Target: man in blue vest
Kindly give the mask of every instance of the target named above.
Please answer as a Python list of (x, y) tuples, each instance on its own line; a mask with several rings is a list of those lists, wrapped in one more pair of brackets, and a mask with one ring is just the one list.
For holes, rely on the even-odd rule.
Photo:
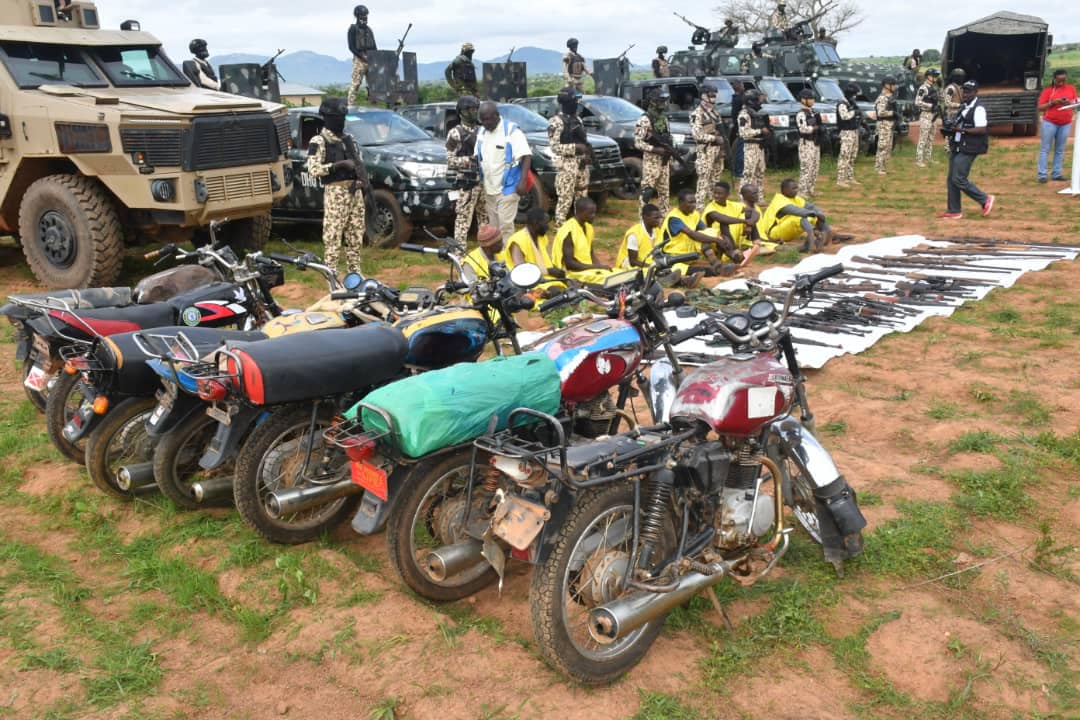
[(514, 223), (520, 197), (530, 190), (532, 184), (530, 180), (531, 150), (525, 135), (516, 124), (501, 118), (496, 103), (487, 100), (479, 106), (478, 117), (481, 127), (478, 133), (476, 150), (484, 191), (489, 223), (499, 229), (504, 244), (515, 231)]

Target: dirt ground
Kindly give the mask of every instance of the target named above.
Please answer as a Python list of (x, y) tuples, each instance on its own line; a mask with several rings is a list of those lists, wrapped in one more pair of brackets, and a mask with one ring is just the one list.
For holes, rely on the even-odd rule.
[[(1032, 564), (1039, 538), (1050, 534), (1059, 546), (1080, 545), (1080, 507), (1075, 467), (1031, 467), (1030, 505), (1007, 517), (971, 516), (950, 547), (925, 546), (918, 551), (958, 570), (986, 562), (963, 583), (923, 582), (940, 573), (874, 571), (890, 535), (881, 533), (914, 502), (946, 503), (957, 492), (952, 473), (995, 469), (1003, 461), (993, 454), (949, 451), (950, 442), (974, 430), (1008, 438), (1050, 429), (1066, 435), (1080, 428), (1079, 327), (1072, 318), (1057, 340), (998, 332), (992, 322), (967, 322), (966, 317), (932, 320), (911, 334), (888, 337), (863, 355), (838, 358), (810, 376), (808, 391), (827, 445), (844, 474), (863, 497), (868, 527), (866, 559), (853, 563), (829, 600), (811, 609), (824, 631), (801, 641), (781, 639), (747, 669), (714, 682), (710, 662), (728, 637), (710, 610), (687, 615), (711, 628), (668, 627), (641, 665), (613, 686), (589, 691), (567, 682), (537, 659), (529, 626), (528, 567), (514, 565), (501, 595), (492, 587), (448, 612), (410, 596), (386, 563), (383, 537), (358, 539), (347, 526), (334, 535), (334, 546), (307, 550), (323, 567), (316, 604), (293, 605), (261, 640), (247, 641), (226, 612), (178, 605), (165, 584), (142, 586), (131, 580), (130, 567), (49, 512), (70, 511), (69, 493), (95, 494), (84, 473), (47, 450), (20, 466), (11, 497), (57, 501), (14, 504), (6, 514), (0, 537), (56, 555), (91, 594), (81, 603), (100, 620), (119, 622), (150, 601), (168, 609), (131, 637), (133, 642), (150, 642), (161, 681), (142, 696), (101, 706), (87, 699), (85, 678), (96, 671), (88, 657), (72, 672), (27, 663), (12, 635), (0, 637), (0, 717), (41, 717), (59, 707), (56, 717), (335, 718), (558, 718), (691, 717), (724, 718), (1079, 717), (1076, 639), (1080, 605), (1080, 560), (1075, 552), (1062, 555), (1064, 571), (1053, 574)], [(863, 239), (911, 232), (945, 238), (958, 235), (1069, 243), (1078, 223), (1077, 200), (1051, 194), (1057, 188), (1034, 185), (1033, 141), (1002, 138), (1000, 152), (1030, 155), (1030, 169), (1022, 163), (976, 165), (975, 179), (999, 199), (993, 215), (948, 225), (931, 217), (944, 208), (943, 154), (939, 146), (927, 179), (900, 193), (860, 162), (861, 189), (844, 191), (823, 182), (819, 200), (845, 230)], [(1080, 295), (1080, 263), (1059, 263), (983, 300), (979, 313), (1009, 310), (1013, 328), (1043, 322), (1056, 304)], [(171, 551), (212, 574), (227, 606), (271, 607), (280, 589), (260, 578), (258, 565), (221, 567), (233, 526), (226, 524), (226, 538), (195, 538)], [(24, 581), (0, 585), (0, 620), (29, 612), (37, 646), (62, 646), (71, 624), (58, 606), (35, 602), (35, 589)], [(158, 507), (99, 499), (96, 507), (123, 544), (161, 531), (178, 518)], [(769, 593), (746, 592), (730, 601), (729, 612), (739, 634), (770, 606)], [(21, 395), (10, 343), (0, 345), (0, 389), (11, 413)], [(1007, 398), (1029, 393), (1050, 415), (1040, 426), (1024, 427)], [(27, 287), (15, 253), (0, 255), (0, 294)], [(1065, 654), (1066, 672), (1048, 666), (1046, 642)], [(837, 649), (856, 636), (863, 644), (855, 659)], [(351, 604), (339, 601), (360, 592), (371, 599)], [(217, 509), (211, 519), (225, 523), (231, 512)], [(797, 578), (801, 569), (781, 570), (780, 579)], [(1072, 690), (1052, 687), (1054, 678), (1073, 684)], [(989, 402), (974, 389), (992, 387)], [(812, 554), (804, 534), (795, 543)], [(70, 654), (85, 652), (72, 640)], [(956, 412), (934, 412), (945, 403)], [(893, 161), (913, 164), (908, 154)]]

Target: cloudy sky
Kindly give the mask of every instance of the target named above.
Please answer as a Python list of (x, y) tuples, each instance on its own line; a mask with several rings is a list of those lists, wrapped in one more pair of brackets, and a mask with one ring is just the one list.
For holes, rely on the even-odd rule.
[[(415, 23), (406, 43), (421, 63), (451, 58), (465, 40), (476, 44), (478, 60), (497, 57), (513, 47), (534, 46), (560, 50), (570, 34), (580, 39), (582, 53), (592, 58), (619, 54), (630, 43), (636, 44), (629, 57), (637, 63), (647, 63), (656, 45), (665, 44), (674, 51), (689, 42), (690, 29), (670, 13), (673, 9), (706, 26), (722, 24), (708, 3), (675, 3), (662, 10), (645, 1), (607, 0), (547, 0), (543, 2), (476, 0), (420, 0), (392, 3), (369, 0), (370, 22), (380, 47), (392, 49), (409, 22)], [(103, 25), (116, 27), (123, 19), (134, 18), (163, 41), (172, 58), (186, 58), (188, 41), (195, 36), (207, 39), (212, 54), (246, 52), (269, 55), (277, 49), (314, 51), (340, 58), (348, 57), (345, 35), (355, 2), (332, 3), (289, 0), (257, 0), (246, 2), (222, 2), (218, 0), (190, 0), (170, 3), (157, 0), (102, 0), (99, 4)], [(982, 0), (934, 5), (932, 12), (916, 10), (917, 4), (856, 0), (866, 17), (859, 29), (838, 37), (840, 56), (904, 55), (914, 47), (940, 49), (945, 31), (1003, 8), (1000, 0)], [(1028, 0), (1017, 11), (1046, 18), (1057, 43), (1080, 41), (1080, 15), (1070, 1)]]

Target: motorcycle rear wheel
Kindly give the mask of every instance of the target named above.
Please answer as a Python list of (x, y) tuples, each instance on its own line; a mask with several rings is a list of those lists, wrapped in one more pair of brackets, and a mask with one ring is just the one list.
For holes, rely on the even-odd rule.
[(117, 483), (117, 472), (122, 466), (151, 462), (154, 440), (146, 432), (144, 424), (158, 403), (154, 398), (131, 398), (120, 403), (107, 414), (98, 427), (93, 430), (86, 442), (86, 467), (91, 479), (97, 487), (112, 496), (129, 500), (137, 494), (142, 494), (146, 489), (124, 490)]
[[(204, 479), (205, 472), (199, 465), (199, 460), (217, 430), (217, 421), (200, 410), (196, 412), (161, 437), (154, 451), (153, 457), (155, 482), (162, 493), (181, 508), (196, 509), (217, 505), (228, 505), (231, 501), (231, 494), (227, 494), (222, 501), (198, 502), (191, 489), (194, 484)], [(211, 474), (232, 476), (234, 468), (232, 463), (226, 463), (223, 467), (215, 470)]]
[[(496, 581), (498, 576), (487, 560), (482, 558), (474, 565), (441, 581), (436, 581), (426, 569), (424, 559), (431, 550), (466, 540), (466, 535), (458, 522), (464, 501), (473, 449), (466, 448), (461, 450), (422, 461), (410, 470), (397, 493), (387, 526), (388, 553), (392, 564), (400, 577), (414, 592), (430, 600), (441, 602), (455, 601), (473, 594)], [(439, 513), (450, 515), (441, 523)], [(457, 509), (450, 503), (459, 503), (462, 507)]]
[[(661, 631), (665, 617), (655, 619), (614, 642), (602, 644), (591, 637), (588, 627), (588, 615), (592, 608), (618, 598), (623, 593), (615, 584), (605, 581), (621, 575), (620, 561), (625, 563), (632, 554), (633, 490), (627, 483), (617, 483), (581, 495), (561, 527), (552, 554), (534, 570), (530, 591), (531, 614), (534, 636), (542, 655), (565, 674), (582, 684), (597, 685), (611, 682), (626, 673), (642, 659)], [(622, 529), (612, 538), (608, 534), (617, 522)], [(592, 568), (588, 575), (584, 572), (587, 567)]]
[[(279, 407), (249, 435), (238, 456), (233, 484), (233, 496), (238, 511), (246, 523), (266, 539), (279, 544), (299, 544), (316, 539), (325, 531), (332, 530), (352, 514), (360, 498), (359, 494), (336, 498), (315, 507), (277, 518), (270, 513), (268, 502), (270, 492), (312, 485), (310, 480), (296, 476), (303, 468), (309, 446), (308, 470), (320, 461), (324, 448), (323, 432), (334, 422), (330, 412), (320, 412), (316, 419), (313, 433), (308, 432), (312, 414), (310, 405)], [(336, 478), (345, 478), (350, 466), (343, 452), (335, 450), (340, 461), (327, 473)]]
[(43, 390), (37, 390), (30, 387), (25, 384), (26, 380), (36, 363), (37, 353), (36, 351), (31, 350), (30, 354), (23, 362), (22, 369), (23, 389), (27, 397), (34, 406), (40, 413), (44, 413), (46, 409), (46, 405), (49, 392), (48, 386)]
[(45, 397), (45, 415), (47, 432), (50, 440), (56, 449), (67, 458), (83, 464), (86, 460), (87, 438), (81, 439), (74, 444), (64, 437), (62, 432), (64, 427), (81, 404), (84, 398), (80, 373), (72, 374), (61, 371), (49, 393)]

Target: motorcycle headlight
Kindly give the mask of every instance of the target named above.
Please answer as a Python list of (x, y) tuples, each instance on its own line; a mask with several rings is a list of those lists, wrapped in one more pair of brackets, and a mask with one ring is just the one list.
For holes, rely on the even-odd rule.
[(790, 126), (790, 118), (786, 115), (769, 115), (769, 122), (771, 126), (785, 128)]
[(446, 164), (430, 163), (426, 163), (411, 161), (406, 161), (399, 165), (400, 170), (407, 175), (422, 179), (429, 179), (445, 177), (447, 170)]

